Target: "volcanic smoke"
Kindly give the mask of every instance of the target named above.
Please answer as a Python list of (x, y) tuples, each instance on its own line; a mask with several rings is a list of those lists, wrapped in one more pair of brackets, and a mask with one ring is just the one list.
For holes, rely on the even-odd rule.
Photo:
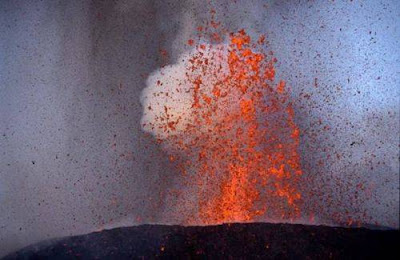
[[(229, 222), (242, 222), (265, 221), (276, 219), (283, 221), (295, 220), (300, 217), (301, 195), (298, 186), (302, 174), (298, 152), (299, 138), (299, 130), (294, 121), (294, 113), (285, 81), (276, 81), (274, 65), (276, 61), (272, 52), (267, 52), (265, 36), (261, 35), (258, 39), (254, 40), (243, 30), (233, 33), (225, 33), (227, 40), (221, 44), (223, 36), (200, 26), (198, 30), (201, 35), (209, 34), (215, 41), (211, 43), (205, 43), (199, 36), (200, 41), (189, 40), (188, 44), (194, 48), (180, 57), (177, 64), (165, 66), (148, 77), (147, 87), (143, 90), (141, 100), (144, 110), (142, 121), (143, 130), (152, 134), (162, 146), (180, 173), (177, 177), (180, 184), (178, 189), (170, 190), (174, 203), (170, 203), (176, 214), (185, 216), (184, 224), (215, 224)], [(212, 21), (211, 30), (218, 28), (218, 24)]]

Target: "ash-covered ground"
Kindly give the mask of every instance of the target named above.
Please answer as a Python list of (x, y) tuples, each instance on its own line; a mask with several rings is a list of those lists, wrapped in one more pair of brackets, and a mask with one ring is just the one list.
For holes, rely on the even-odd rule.
[(400, 234), (398, 230), (374, 230), (363, 228), (345, 228), (321, 226), (312, 226), (285, 224), (275, 224), (257, 223), (239, 224), (235, 223), (215, 226), (194, 226), (190, 227), (157, 225), (145, 225), (134, 227), (119, 228), (78, 236), (43, 242), (26, 248), (5, 257), (4, 260), (19, 259), (70, 259), (74, 258), (87, 259), (98, 259), (171, 258), (175, 257), (190, 258), (200, 258), (204, 257), (219, 258), (233, 258), (292, 259), (378, 259), (386, 256), (386, 259), (399, 259), (399, 252), (398, 247)]

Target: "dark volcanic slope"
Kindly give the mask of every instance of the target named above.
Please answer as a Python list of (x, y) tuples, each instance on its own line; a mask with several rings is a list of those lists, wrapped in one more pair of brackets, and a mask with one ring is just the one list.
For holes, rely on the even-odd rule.
[(48, 241), (26, 248), (8, 256), (4, 259), (38, 259), (95, 258), (120, 259), (166, 257), (193, 257), (210, 256), (214, 258), (219, 257), (278, 258), (290, 258), (294, 259), (303, 258), (321, 259), (332, 258), (380, 258), (385, 255), (395, 259), (399, 259), (399, 230), (385, 231), (358, 229), (337, 228), (321, 226), (310, 226), (283, 224), (272, 224), (254, 223), (252, 224), (235, 224), (215, 226), (197, 227), (146, 225), (134, 227), (120, 228), (52, 241)]

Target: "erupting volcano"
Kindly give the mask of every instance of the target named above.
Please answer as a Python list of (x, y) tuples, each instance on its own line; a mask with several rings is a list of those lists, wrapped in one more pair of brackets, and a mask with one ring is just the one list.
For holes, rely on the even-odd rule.
[[(153, 134), (168, 154), (172, 163), (178, 168), (181, 175), (177, 177), (179, 185), (170, 191), (170, 206), (174, 208), (174, 214), (185, 215), (184, 224), (214, 224), (228, 222), (246, 222), (279, 220), (287, 221), (294, 220), (300, 216), (301, 195), (299, 185), (302, 174), (298, 149), (300, 132), (294, 121), (294, 111), (292, 107), (289, 89), (283, 80), (276, 80), (274, 65), (277, 61), (268, 47), (264, 34), (254, 39), (244, 30), (232, 33), (219, 28), (219, 24), (212, 19), (208, 26), (199, 27), (197, 40), (190, 39), (188, 43), (193, 49), (179, 58), (179, 64), (165, 66), (148, 78), (148, 85), (142, 94), (142, 104), (145, 110), (142, 120), (142, 126), (144, 130)], [(211, 44), (205, 41), (206, 36), (211, 40)]]

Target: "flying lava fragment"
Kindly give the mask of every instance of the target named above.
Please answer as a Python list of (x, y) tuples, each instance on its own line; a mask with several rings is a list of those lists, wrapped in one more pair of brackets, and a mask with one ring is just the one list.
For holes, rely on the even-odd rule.
[[(272, 219), (291, 220), (300, 217), (301, 194), (298, 187), (302, 174), (298, 149), (300, 132), (294, 121), (294, 113), (288, 88), (283, 81), (275, 80), (275, 69), (274, 65), (277, 61), (271, 52), (267, 53), (265, 39), (263, 35), (254, 41), (244, 29), (234, 33), (225, 33), (226, 42), (209, 43), (190, 39), (187, 44), (194, 49), (178, 58), (179, 64), (165, 66), (149, 77), (141, 99), (144, 110), (142, 125), (144, 130), (154, 135), (168, 154), (180, 173), (178, 188), (187, 192), (175, 192), (176, 214), (185, 215), (184, 224), (215, 224), (229, 222), (242, 222), (267, 221)], [(199, 39), (208, 32), (213, 40), (218, 26), (212, 26), (200, 31)], [(225, 36), (221, 34), (218, 41)]]

